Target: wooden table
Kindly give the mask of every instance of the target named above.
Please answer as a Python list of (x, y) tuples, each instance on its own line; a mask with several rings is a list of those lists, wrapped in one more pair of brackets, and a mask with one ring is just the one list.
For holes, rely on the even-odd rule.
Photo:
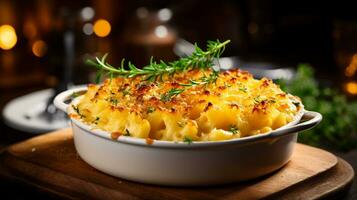
[(164, 187), (140, 184), (103, 174), (82, 161), (75, 151), (71, 132), (67, 130), (62, 130), (54, 133), (43, 135), (11, 146), (0, 155), (0, 174), (7, 179), (33, 186), (38, 189), (59, 197), (69, 198), (104, 199), (122, 198), (129, 199), (241, 199), (269, 198), (274, 199), (314, 199), (328, 197), (334, 197), (339, 198), (341, 194), (345, 194), (352, 182), (354, 174), (353, 170), (347, 162), (325, 151), (300, 144), (297, 145), (291, 160), (285, 167), (273, 174), (254, 180), (230, 185), (210, 187), (182, 188)]

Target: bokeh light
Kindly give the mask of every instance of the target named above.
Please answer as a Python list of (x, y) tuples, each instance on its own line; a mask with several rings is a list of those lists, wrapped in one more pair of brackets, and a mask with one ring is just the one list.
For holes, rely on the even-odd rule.
[(109, 22), (108, 21), (103, 19), (101, 19), (97, 20), (94, 24), (93, 29), (95, 34), (99, 37), (105, 37), (109, 35), (111, 30), (111, 26)]
[(345, 88), (347, 92), (353, 95), (357, 95), (357, 83), (356, 81), (353, 81), (346, 83)]
[(85, 25), (84, 23), (82, 30), (84, 33), (84, 34), (89, 35), (91, 35), (93, 32), (93, 25), (90, 23), (86, 23)]
[(166, 21), (170, 20), (172, 16), (172, 12), (171, 10), (167, 8), (162, 8), (164, 9), (160, 9), (158, 12), (158, 18), (162, 21)]
[(164, 25), (160, 25), (156, 27), (154, 31), (155, 35), (160, 38), (163, 38), (167, 36), (168, 34), (168, 30)]
[(39, 57), (43, 57), (47, 52), (47, 44), (42, 40), (38, 40), (34, 42), (32, 46), (32, 51), (35, 56)]
[(0, 48), (6, 50), (8, 50), (12, 48), (16, 45), (17, 41), (17, 36), (15, 30), (12, 26), (8, 25), (4, 25), (0, 26)]
[(94, 9), (91, 7), (84, 7), (81, 11), (81, 17), (84, 21), (88, 21), (92, 19), (94, 17), (95, 13)]
[(345, 71), (345, 75), (348, 77), (350, 77), (354, 76), (355, 72), (356, 74), (357, 68), (357, 54), (354, 54), (352, 57), (350, 64), (346, 67)]

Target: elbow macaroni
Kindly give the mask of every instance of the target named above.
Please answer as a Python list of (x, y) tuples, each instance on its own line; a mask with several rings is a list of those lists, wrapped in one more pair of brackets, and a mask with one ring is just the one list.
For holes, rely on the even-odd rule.
[(188, 88), (183, 92), (173, 97), (168, 101), (163, 101), (160, 97), (171, 89), (183, 87), (178, 83), (184, 83), (211, 72), (208, 70), (193, 70), (170, 77), (165, 77), (163, 82), (143, 82), (140, 77), (128, 78), (118, 78), (107, 80), (101, 85), (88, 85), (88, 91), (81, 98), (79, 102), (74, 108), (77, 113), (69, 115), (97, 128), (113, 133), (117, 136), (124, 135), (140, 138), (146, 138), (170, 141), (184, 141), (188, 138), (193, 141), (211, 141), (226, 140), (269, 132), (291, 122), (302, 106), (299, 98), (283, 92), (279, 87), (270, 80), (264, 78), (260, 80), (254, 79), (250, 73), (236, 69), (220, 73), (216, 82), (208, 85), (198, 85)]

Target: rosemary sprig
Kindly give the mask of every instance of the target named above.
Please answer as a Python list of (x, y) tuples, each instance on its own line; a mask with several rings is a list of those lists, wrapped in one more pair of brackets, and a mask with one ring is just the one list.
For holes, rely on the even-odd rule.
[(160, 100), (166, 102), (170, 101), (172, 98), (173, 97), (177, 95), (182, 93), (182, 92), (186, 90), (182, 88), (183, 89), (174, 88), (172, 89), (171, 89), (166, 93), (162, 94)]
[(190, 87), (198, 85), (205, 85), (215, 83), (219, 75), (219, 72), (215, 71), (211, 71), (213, 72), (208, 76), (205, 75), (198, 80), (190, 80), (189, 83), (185, 84), (179, 84), (182, 86), (186, 87)]
[(205, 69), (213, 67), (213, 58), (219, 58), (225, 49), (225, 47), (230, 41), (230, 40), (221, 43), (218, 39), (217, 41), (207, 41), (207, 49), (208, 50), (204, 51), (195, 44), (195, 50), (192, 55), (178, 60), (173, 62), (167, 63), (163, 61), (157, 62), (151, 59), (149, 65), (145, 66), (141, 69), (137, 67), (129, 61), (127, 64), (127, 70), (125, 64), (125, 59), (123, 59), (119, 68), (114, 67), (108, 63), (106, 61), (108, 54), (105, 54), (101, 59), (97, 57), (93, 60), (90, 59), (86, 61), (88, 65), (89, 64), (94, 66), (98, 68), (99, 70), (97, 74), (96, 80), (99, 81), (102, 75), (107, 74), (110, 78), (118, 76), (132, 78), (130, 77), (143, 76), (144, 80), (150, 81), (154, 81), (160, 79), (165, 75), (172, 75), (175, 73), (197, 68), (200, 69)]
[(173, 97), (178, 95), (185, 91), (187, 88), (199, 85), (207, 85), (213, 83), (215, 83), (219, 75), (219, 72), (216, 71), (212, 71), (210, 75), (208, 76), (205, 75), (198, 80), (190, 80), (189, 83), (185, 84), (181, 84), (179, 85), (184, 87), (182, 88), (174, 88), (170, 90), (162, 95), (161, 96), (160, 100), (166, 102), (170, 101)]

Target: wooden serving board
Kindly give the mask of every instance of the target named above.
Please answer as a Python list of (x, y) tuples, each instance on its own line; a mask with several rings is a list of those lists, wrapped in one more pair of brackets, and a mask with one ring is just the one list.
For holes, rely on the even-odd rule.
[(43, 135), (11, 146), (0, 155), (0, 174), (35, 186), (46, 191), (70, 198), (99, 199), (255, 199), (267, 197), (277, 199), (316, 199), (342, 189), (347, 188), (352, 181), (354, 175), (353, 170), (349, 164), (326, 151), (297, 143), (292, 159), (286, 166), (274, 173), (254, 180), (228, 185), (209, 187), (165, 187), (141, 184), (125, 180), (101, 173), (84, 162), (78, 155), (74, 147), (72, 134), (70, 129), (65, 129)]

